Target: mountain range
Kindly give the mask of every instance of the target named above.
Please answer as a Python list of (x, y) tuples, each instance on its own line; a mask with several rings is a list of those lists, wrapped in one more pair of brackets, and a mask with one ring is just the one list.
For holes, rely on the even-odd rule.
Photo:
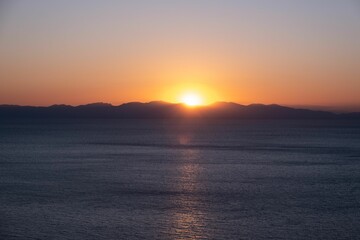
[(84, 105), (75, 106), (65, 105), (54, 105), (46, 107), (25, 106), (11, 105), (0, 105), (0, 119), (29, 118), (106, 118), (123, 119), (140, 118), (149, 119), (188, 118), (225, 119), (355, 119), (360, 120), (360, 112), (346, 113), (337, 113), (287, 107), (274, 104), (269, 105), (259, 104), (242, 105), (230, 102), (218, 102), (207, 106), (189, 107), (179, 103), (170, 103), (159, 101), (154, 101), (146, 103), (136, 102), (131, 102), (116, 106), (106, 103), (95, 103)]

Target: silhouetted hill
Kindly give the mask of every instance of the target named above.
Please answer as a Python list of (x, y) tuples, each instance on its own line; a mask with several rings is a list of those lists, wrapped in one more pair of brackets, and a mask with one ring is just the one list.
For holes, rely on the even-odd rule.
[(0, 105), (0, 119), (19, 118), (165, 118), (195, 118), (218, 119), (360, 119), (360, 113), (353, 113), (339, 114), (323, 111), (317, 111), (305, 109), (298, 109), (276, 105), (252, 104), (247, 106), (229, 102), (220, 102), (205, 106), (190, 108), (181, 104), (175, 104), (159, 101), (148, 102), (150, 103), (132, 102), (116, 106), (106, 103), (95, 103), (77, 106), (63, 105), (54, 105), (47, 107), (19, 106), (15, 105)]

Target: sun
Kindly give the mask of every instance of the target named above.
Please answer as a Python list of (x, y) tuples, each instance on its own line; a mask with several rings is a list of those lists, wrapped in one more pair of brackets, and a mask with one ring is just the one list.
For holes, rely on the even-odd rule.
[(203, 104), (203, 100), (201, 96), (197, 93), (185, 93), (180, 99), (182, 103), (183, 103), (188, 106), (198, 106)]

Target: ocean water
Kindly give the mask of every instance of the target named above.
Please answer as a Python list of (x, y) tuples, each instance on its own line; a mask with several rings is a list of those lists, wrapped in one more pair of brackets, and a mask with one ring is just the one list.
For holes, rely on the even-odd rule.
[(337, 121), (216, 121), (209, 122), (190, 120), (77, 120), (27, 121), (0, 122), (0, 239), (241, 239), (360, 239), (360, 123)]

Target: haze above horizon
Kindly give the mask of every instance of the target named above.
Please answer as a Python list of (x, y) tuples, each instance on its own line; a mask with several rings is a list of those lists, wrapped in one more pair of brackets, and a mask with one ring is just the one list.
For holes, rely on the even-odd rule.
[(109, 102), (115, 105), (134, 101), (147, 102), (157, 99), (169, 102), (186, 102), (190, 105), (208, 104), (219, 101), (225, 101), (246, 104), (252, 103), (277, 104), (291, 106), (316, 106), (335, 107), (339, 109), (358, 109), (360, 102), (360, 3), (352, 0), (319, 0), (293, 1), (277, 0), (237, 1), (231, 0), (217, 1), (213, 0), (183, 1), (148, 0), (124, 1), (47, 1), (43, 0), (27, 1), (16, 0), (0, 2), (0, 104), (38, 105), (43, 106), (59, 103), (77, 105), (93, 102)]

